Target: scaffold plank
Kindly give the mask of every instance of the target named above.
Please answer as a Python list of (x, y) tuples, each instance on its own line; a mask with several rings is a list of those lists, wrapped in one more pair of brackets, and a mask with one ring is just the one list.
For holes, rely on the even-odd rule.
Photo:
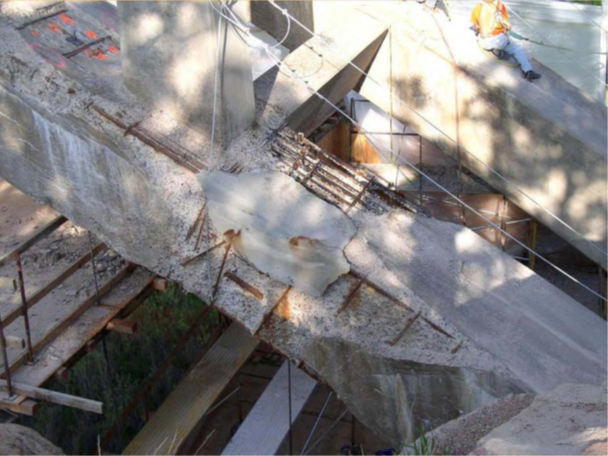
[(176, 454), (181, 444), (217, 399), (230, 381), (249, 357), (257, 345), (257, 341), (245, 328), (232, 324), (213, 346), (190, 371), (154, 414), (151, 419), (125, 449), (123, 454)]
[(14, 258), (16, 252), (21, 253), (26, 251), (38, 241), (55, 230), (66, 222), (68, 219), (62, 216), (58, 216), (44, 226), (33, 235), (9, 252), (0, 257), (0, 266), (10, 259)]

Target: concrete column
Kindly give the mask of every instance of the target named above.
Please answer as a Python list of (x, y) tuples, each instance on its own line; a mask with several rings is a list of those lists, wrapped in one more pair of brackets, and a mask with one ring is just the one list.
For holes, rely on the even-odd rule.
[[(268, 33), (279, 41), (282, 41), (287, 32), (287, 18), (282, 12), (266, 1), (251, 1), (250, 6), (251, 22)], [(313, 0), (299, 1), (292, 1), (277, 1), (276, 4), (281, 8), (287, 10), (289, 14), (302, 23), (310, 30), (315, 31), (313, 8)], [(287, 48), (292, 51), (311, 38), (310, 34), (300, 26), (292, 21), (289, 33), (282, 44)]]
[(210, 134), (214, 107), (214, 92), (218, 43), (220, 47), (217, 91), (215, 143), (225, 148), (238, 136), (250, 127), (254, 121), (255, 111), (250, 53), (249, 48), (237, 34), (232, 26), (222, 17), (220, 31), (218, 36), (218, 23), (219, 15), (208, 2), (141, 1), (137, 2), (118, 2), (121, 33), (123, 76), (126, 86), (137, 95), (148, 99), (160, 110), (202, 132)]

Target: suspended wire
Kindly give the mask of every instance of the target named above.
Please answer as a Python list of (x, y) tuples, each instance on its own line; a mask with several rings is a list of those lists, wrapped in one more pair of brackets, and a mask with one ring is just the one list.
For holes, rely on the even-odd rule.
[(321, 410), (318, 415), (313, 426), (301, 451), (300, 456), (303, 456), (306, 452), (309, 443), (316, 430), (317, 426), (324, 414), (326, 408), (334, 392), (330, 391)]
[(320, 443), (324, 440), (340, 421), (346, 414), (348, 411), (348, 409), (345, 409), (342, 413), (332, 424), (327, 430), (325, 433), (320, 436), (306, 453), (303, 454), (308, 455), (317, 447), (317, 445)]
[[(213, 106), (210, 138), (209, 159), (209, 164), (208, 168), (211, 172), (215, 167), (214, 151), (217, 111), (218, 85), (221, 59), (221, 51), (222, 47), (220, 44), (221, 40), (222, 20), (225, 16), (219, 11), (217, 27), (216, 46), (216, 56), (213, 95)], [(209, 210), (209, 204), (205, 204), (205, 228), (206, 248), (208, 252), (211, 248), (211, 234)], [(211, 300), (209, 304), (213, 301), (213, 293), (211, 271), (211, 261), (212, 255), (207, 255), (207, 283), (209, 290)], [(209, 3), (214, 10), (218, 11), (211, 0)], [(224, 8), (223, 0), (220, 7)]]
[[(484, 220), (490, 225), (526, 250), (552, 267), (577, 284), (607, 303), (607, 299), (560, 268), (542, 255), (529, 247), (486, 217), (480, 212), (465, 202), (461, 199), (402, 156), (396, 157), (401, 160), (412, 169), (435, 185), (437, 187), (472, 212)], [(321, 94), (304, 80), (299, 77), (296, 72), (269, 52), (267, 52), (268, 56), (276, 61), (276, 65), (285, 66), (295, 79), (308, 88), (310, 92), (329, 105), (362, 131), (366, 134), (375, 138), (374, 134), (368, 131), (361, 125), (353, 119), (344, 111), (330, 100)], [(387, 161), (387, 156), (375, 142), (370, 138), (369, 140), (383, 157)], [(383, 145), (385, 149), (388, 146)]]
[[(594, 243), (590, 241), (581, 233), (565, 221), (537, 201), (520, 188), (512, 181), (464, 147), (461, 146), (461, 150), (465, 151), (466, 153), (485, 168), (519, 193), (552, 218), (561, 224), (598, 252), (604, 255), (608, 253)], [(450, 143), (455, 143), (454, 139), (424, 116), (412, 108), (404, 101), (396, 95), (392, 93), (385, 85), (374, 78), (357, 65), (351, 61), (344, 61), (349, 65), (381, 89), (388, 92), (388, 95), (396, 100), (404, 107), (447, 139)], [(292, 21), (293, 21), (313, 37), (318, 38), (325, 47), (339, 57), (343, 55), (339, 50), (335, 50), (331, 44), (322, 36), (317, 34), (296, 18), (290, 15)], [(268, 0), (271, 5), (278, 9), (282, 9), (272, 0)], [(312, 50), (316, 53), (312, 47), (308, 46)]]
[[(463, 206), (486, 221), (492, 227), (500, 232), (519, 245), (527, 251), (543, 261), (566, 277), (591, 293), (603, 301), (608, 302), (607, 299), (584, 284), (560, 268), (549, 260), (520, 241), (484, 216), (481, 212), (470, 206), (399, 154), (397, 158), (401, 160), (412, 169), (449, 195)], [(281, 70), (281, 67), (285, 66), (292, 76), (307, 88), (313, 94), (328, 104), (335, 110), (341, 114), (354, 125), (356, 125), (368, 138), (385, 160), (388, 160), (387, 156), (383, 153), (381, 149), (368, 135), (375, 137), (375, 135), (367, 130), (339, 107), (321, 94), (304, 80), (291, 68), (270, 52), (270, 46), (264, 44), (263, 48), (270, 59), (275, 61), (275, 65)], [(299, 24), (298, 20), (292, 17), (292, 20)], [(405, 174), (397, 167), (398, 171), (405, 176)], [(349, 63), (356, 68), (359, 68), (351, 62)], [(251, 36), (251, 32), (245, 31), (249, 36)], [(392, 153), (396, 152), (389, 148)], [(268, 1), (273, 4), (273, 0)], [(365, 73), (360, 68), (360, 72)]]

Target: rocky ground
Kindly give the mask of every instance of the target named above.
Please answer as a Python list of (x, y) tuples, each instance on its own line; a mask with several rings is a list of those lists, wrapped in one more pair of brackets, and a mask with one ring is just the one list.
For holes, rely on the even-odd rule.
[(63, 451), (49, 442), (36, 432), (24, 426), (13, 424), (0, 424), (0, 455), (33, 455), (37, 454), (54, 455), (64, 455)]

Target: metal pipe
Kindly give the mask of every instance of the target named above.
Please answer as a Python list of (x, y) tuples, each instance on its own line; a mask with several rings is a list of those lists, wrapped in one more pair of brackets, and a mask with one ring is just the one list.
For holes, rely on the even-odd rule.
[(28, 312), (26, 295), (23, 274), (22, 266), (20, 258), (20, 253), (16, 251), (15, 256), (15, 260), (16, 260), (20, 291), (22, 308), (22, 315), (24, 319), (24, 322), (26, 334), (26, 339), (28, 355), (28, 361), (30, 362), (34, 360), (34, 355), (31, 340), (31, 333), (30, 329)]

